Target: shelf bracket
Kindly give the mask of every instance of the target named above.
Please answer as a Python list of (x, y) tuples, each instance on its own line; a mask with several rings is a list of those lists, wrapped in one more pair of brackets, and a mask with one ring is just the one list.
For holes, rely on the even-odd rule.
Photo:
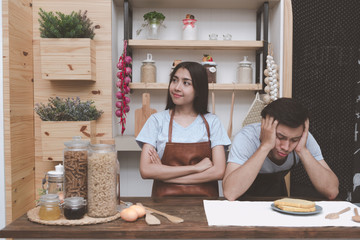
[[(132, 39), (133, 25), (133, 10), (129, 0), (124, 0), (123, 6), (124, 12), (124, 40), (127, 40)], [(126, 50), (127, 50), (127, 55), (132, 57), (132, 51), (130, 47), (128, 46)]]
[[(257, 10), (256, 23), (256, 40), (261, 40), (261, 37), (263, 38), (263, 42), (264, 42), (262, 51), (256, 51), (256, 83), (261, 83), (260, 78), (262, 78), (262, 85), (263, 85), (262, 89), (263, 89), (265, 88), (264, 75), (263, 69), (265, 69), (266, 63), (266, 57), (268, 54), (268, 42), (269, 20), (269, 2), (264, 2), (262, 6)], [(261, 36), (261, 28), (262, 30), (261, 19), (263, 19), (263, 36)], [(260, 66), (261, 58), (261, 52), (263, 56), (262, 59), (262, 66)], [(259, 92), (264, 94), (263, 90)]]

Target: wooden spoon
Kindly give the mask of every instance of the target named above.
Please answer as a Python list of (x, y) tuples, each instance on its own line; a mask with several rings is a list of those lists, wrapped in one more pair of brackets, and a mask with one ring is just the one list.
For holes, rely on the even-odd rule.
[(356, 222), (360, 222), (360, 216), (359, 216), (357, 208), (354, 208), (355, 217), (354, 215), (352, 218), (352, 220)]
[(234, 105), (234, 101), (235, 95), (233, 90), (232, 97), (231, 108), (230, 113), (230, 117), (228, 129), (228, 136), (231, 140), (232, 132), (233, 113)]
[(163, 216), (167, 218), (170, 222), (175, 223), (180, 223), (184, 221), (184, 219), (174, 216), (168, 214), (151, 208), (147, 207), (145, 207), (145, 209), (153, 213), (155, 213)]
[(335, 219), (339, 218), (339, 215), (348, 211), (352, 208), (348, 207), (338, 212), (334, 213), (327, 214), (325, 217), (327, 219)]
[[(156, 225), (160, 225), (161, 223), (159, 219), (150, 213), (152, 212), (146, 209), (145, 210), (146, 214), (145, 215), (145, 222), (150, 226)], [(137, 205), (145, 207), (141, 204), (141, 203), (137, 203)]]

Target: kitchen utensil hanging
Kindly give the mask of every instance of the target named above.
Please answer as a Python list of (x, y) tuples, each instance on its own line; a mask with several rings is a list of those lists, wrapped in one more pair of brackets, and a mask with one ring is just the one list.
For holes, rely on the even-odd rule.
[(246, 115), (242, 124), (242, 127), (246, 126), (246, 125), (254, 123), (261, 122), (261, 112), (265, 106), (266, 105), (260, 98), (259, 92), (257, 92), (254, 100), (252, 104), (249, 109), (248, 113)]

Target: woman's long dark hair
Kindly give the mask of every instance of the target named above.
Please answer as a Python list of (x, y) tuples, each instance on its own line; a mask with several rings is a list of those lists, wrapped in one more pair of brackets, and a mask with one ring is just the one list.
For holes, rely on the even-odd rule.
[(167, 94), (167, 100), (166, 109), (174, 109), (176, 105), (174, 103), (170, 95), (169, 88), (172, 80), (174, 76), (178, 69), (183, 68), (188, 70), (191, 76), (194, 89), (195, 93), (195, 97), (193, 103), (194, 110), (199, 114), (204, 114), (208, 113), (208, 79), (206, 69), (200, 64), (196, 62), (180, 62), (174, 69), (170, 75), (170, 79)]

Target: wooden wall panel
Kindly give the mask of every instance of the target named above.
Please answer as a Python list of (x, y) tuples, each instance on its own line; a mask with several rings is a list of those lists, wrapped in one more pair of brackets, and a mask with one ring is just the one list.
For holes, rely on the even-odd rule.
[(3, 0), (3, 62), (4, 106), (4, 127), (5, 163), (6, 205), (6, 222), (9, 223), (23, 214), (29, 209), (34, 207), (35, 194), (34, 187), (34, 133), (33, 108), (33, 69), (32, 34), (32, 0)]
[[(97, 133), (102, 133), (106, 134), (102, 138), (112, 138), (112, 87), (111, 36), (111, 5), (112, 1), (106, 0), (96, 0), (92, 1), (84, 0), (33, 0), (33, 34), (34, 66), (34, 102), (39, 103), (41, 102), (46, 103), (49, 97), (79, 97), (83, 100), (94, 100), (96, 107), (104, 111), (104, 115), (96, 122)], [(39, 15), (38, 16), (39, 7), (46, 11), (59, 11), (69, 15), (73, 11), (88, 11), (87, 15), (92, 21), (94, 26), (98, 26), (95, 30), (96, 35), (94, 39), (96, 47), (96, 82), (76, 81), (50, 81), (41, 78), (40, 59), (40, 51), (39, 47), (40, 41), (39, 25), (38, 21)], [(50, 162), (42, 160), (42, 154), (40, 132), (40, 120), (38, 116), (35, 116), (35, 163), (36, 167), (35, 174), (36, 189), (41, 188), (41, 181), (47, 171), (51, 170), (60, 162)]]

